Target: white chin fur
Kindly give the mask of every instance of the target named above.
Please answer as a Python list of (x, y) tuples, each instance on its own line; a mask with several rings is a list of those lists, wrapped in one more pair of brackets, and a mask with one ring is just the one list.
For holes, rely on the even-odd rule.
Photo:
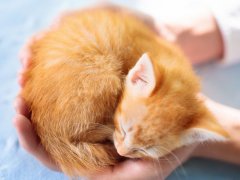
[(188, 145), (195, 143), (200, 142), (217, 141), (215, 142), (222, 141), (226, 141), (227, 139), (223, 136), (219, 134), (203, 129), (199, 128), (193, 128), (184, 132), (180, 139), (180, 144), (181, 146)]

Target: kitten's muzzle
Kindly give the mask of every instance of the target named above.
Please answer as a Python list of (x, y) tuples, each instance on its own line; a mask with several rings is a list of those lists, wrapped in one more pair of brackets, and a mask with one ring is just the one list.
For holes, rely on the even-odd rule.
[(131, 150), (129, 150), (125, 148), (124, 148), (120, 147), (122, 148), (117, 148), (117, 153), (118, 151), (119, 155), (124, 156), (128, 155), (132, 153)]

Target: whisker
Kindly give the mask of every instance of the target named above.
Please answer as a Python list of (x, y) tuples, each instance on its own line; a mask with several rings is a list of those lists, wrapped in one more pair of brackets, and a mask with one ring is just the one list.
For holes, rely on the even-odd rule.
[(163, 174), (163, 170), (160, 162), (158, 158), (157, 161), (160, 171), (160, 175), (158, 174), (156, 175), (159, 175), (162, 180), (164, 180)]
[[(184, 167), (183, 167), (181, 162), (177, 156), (172, 152), (166, 148), (162, 146), (155, 146), (159, 148), (160, 148), (168, 154), (174, 158), (173, 161), (170, 162), (176, 161), (178, 164), (179, 169), (182, 171), (183, 175), (183, 176), (187, 177), (187, 173)], [(178, 173), (179, 172), (175, 171), (178, 176), (180, 178)]]
[[(174, 167), (173, 162), (174, 161), (176, 160), (172, 160), (172, 161), (168, 159), (168, 157), (167, 156), (163, 156), (163, 157), (156, 159), (158, 160), (158, 164), (160, 165), (160, 161), (163, 162), (164, 161), (168, 162), (169, 165), (174, 169), (175, 169), (175, 165)], [(176, 173), (179, 180), (180, 178), (179, 173), (176, 171)], [(165, 148), (164, 150), (166, 151)]]
[[(160, 157), (159, 162), (161, 159), (161, 161), (166, 160), (166, 162), (168, 162), (170, 166), (174, 169), (175, 169), (175, 167), (172, 160), (171, 162), (166, 155), (166, 158), (165, 156), (163, 157), (162, 158), (162, 159)], [(179, 179), (180, 179), (179, 176), (178, 172), (176, 172)]]
[[(157, 160), (157, 161), (152, 160), (154, 161), (154, 166), (156, 167), (157, 171), (156, 170), (157, 177), (161, 178), (160, 179), (160, 180), (164, 180), (163, 174), (163, 170), (161, 165), (158, 159)], [(155, 163), (157, 163), (157, 167), (156, 164)], [(159, 167), (160, 168), (158, 168), (158, 167)], [(158, 170), (159, 169), (159, 172)]]

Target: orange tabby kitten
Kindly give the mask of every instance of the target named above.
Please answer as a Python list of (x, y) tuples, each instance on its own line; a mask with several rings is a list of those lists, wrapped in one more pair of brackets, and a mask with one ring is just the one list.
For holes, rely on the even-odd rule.
[(149, 51), (149, 55), (144, 53), (137, 63), (129, 72), (126, 78), (124, 92), (115, 114), (115, 122), (114, 143), (117, 150), (120, 155), (132, 158), (139, 158), (143, 157), (158, 158), (170, 153), (173, 150), (180, 147), (198, 142), (202, 142), (211, 140), (218, 141), (226, 140), (228, 135), (217, 122), (207, 109), (202, 102), (197, 99), (197, 95), (199, 91), (199, 86), (196, 78), (189, 66), (186, 62), (184, 57), (181, 57), (177, 51), (172, 48), (169, 52)]
[[(116, 121), (117, 130), (115, 134), (116, 146), (120, 154), (127, 155), (119, 148), (124, 138), (120, 136), (119, 132), (126, 131), (125, 139), (130, 151), (133, 152), (134, 148), (145, 148), (150, 145), (162, 145), (170, 150), (183, 144), (190, 143), (195, 136), (190, 130), (188, 135), (187, 130), (193, 127), (206, 128), (213, 132), (224, 133), (204, 107), (196, 98), (199, 88), (198, 81), (192, 71), (190, 66), (180, 52), (167, 43), (158, 39), (157, 35), (137, 19), (125, 14), (108, 10), (91, 10), (87, 11), (76, 12), (64, 18), (59, 27), (48, 33), (40, 40), (33, 44), (31, 48), (33, 55), (32, 63), (28, 71), (25, 75), (27, 81), (22, 94), (31, 110), (31, 119), (34, 127), (43, 145), (64, 172), (71, 176), (87, 175), (109, 165), (113, 165), (120, 160), (112, 142), (114, 112), (121, 96), (125, 77), (128, 73), (127, 83), (121, 103), (116, 114)], [(204, 140), (207, 136), (201, 136)], [(131, 130), (131, 140), (129, 134)]]

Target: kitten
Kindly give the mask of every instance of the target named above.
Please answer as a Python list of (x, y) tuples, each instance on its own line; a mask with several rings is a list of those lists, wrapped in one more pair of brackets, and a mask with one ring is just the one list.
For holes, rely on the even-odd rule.
[(117, 150), (120, 155), (132, 158), (139, 158), (143, 157), (158, 158), (168, 154), (176, 148), (198, 142), (202, 142), (211, 140), (218, 141), (226, 140), (228, 135), (217, 122), (200, 100), (196, 99), (199, 91), (199, 82), (189, 66), (186, 62), (185, 58), (178, 55), (179, 53), (172, 48), (168, 54), (162, 57), (161, 52), (154, 55), (151, 51), (149, 54), (143, 54), (134, 67), (129, 72), (126, 79), (123, 96), (117, 108), (114, 119), (115, 123), (114, 142)]
[[(146, 51), (156, 65), (152, 66), (149, 61), (146, 67), (140, 63), (140, 68), (135, 72), (131, 70), (129, 74), (134, 75), (126, 82), (131, 82), (128, 87), (133, 87), (132, 96), (127, 98), (125, 90), (121, 104), (122, 109), (118, 108), (116, 118), (122, 112), (128, 116), (121, 116), (135, 123), (137, 128), (140, 121), (147, 117), (148, 121), (145, 125), (148, 130), (142, 128), (138, 130), (138, 139), (142, 147), (154, 142), (155, 138), (150, 133), (162, 133), (157, 136), (161, 139), (165, 138), (172, 144), (177, 142), (177, 138), (180, 132), (202, 121), (206, 111), (199, 101), (195, 97), (199, 90), (198, 81), (191, 68), (181, 53), (168, 43), (159, 39), (155, 33), (139, 20), (134, 17), (123, 13), (105, 9), (78, 11), (68, 16), (64, 17), (57, 28), (45, 34), (43, 38), (33, 44), (31, 48), (32, 54), (32, 63), (25, 75), (26, 82), (22, 95), (31, 111), (31, 121), (40, 139), (42, 144), (63, 171), (70, 176), (88, 175), (110, 165), (114, 165), (121, 159), (114, 146), (112, 138), (114, 130), (113, 120), (115, 111), (122, 94), (125, 78), (129, 71)], [(142, 74), (141, 67), (149, 73), (151, 68), (155, 78)], [(220, 129), (209, 121), (209, 125), (213, 130)], [(141, 87), (146, 92), (140, 93)], [(139, 72), (143, 75), (139, 80)], [(167, 128), (171, 128), (171, 135)], [(148, 56), (144, 55), (143, 60)], [(139, 84), (135, 88), (134, 84)], [(117, 128), (121, 127), (117, 124)]]

